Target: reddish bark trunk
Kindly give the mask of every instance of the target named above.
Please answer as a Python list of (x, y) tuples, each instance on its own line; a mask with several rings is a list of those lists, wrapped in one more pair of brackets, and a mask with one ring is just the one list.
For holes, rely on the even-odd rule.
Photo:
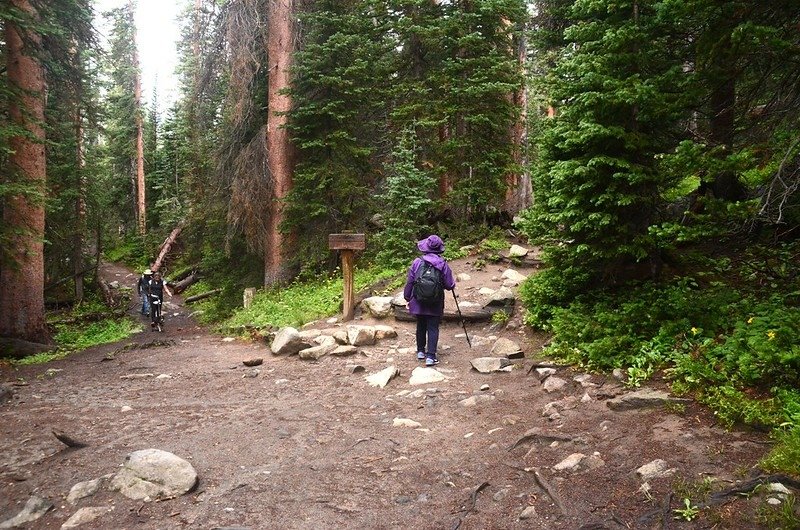
[[(6, 250), (12, 261), (0, 268), (0, 307), (0, 336), (16, 338), (41, 343), (49, 341), (45, 323), (43, 246), (45, 222), (44, 198), (46, 179), (44, 112), (45, 83), (43, 67), (30, 51), (42, 42), (39, 35), (20, 28), (8, 19), (5, 23), (5, 39), (7, 54), (7, 75), (9, 84), (17, 90), (20, 98), (11, 102), (8, 111), (10, 120), (27, 131), (31, 136), (17, 136), (10, 139), (9, 169), (15, 173), (14, 179), (30, 185), (40, 197), (28, 195), (14, 195), (6, 197), (3, 209), (3, 223), (13, 229)], [(10, 0), (13, 6), (35, 18), (39, 15), (28, 0)]]
[(180, 225), (175, 228), (165, 240), (159, 250), (159, 254), (151, 269), (154, 271), (159, 271), (166, 256), (169, 252), (172, 246), (177, 239), (183, 229), (183, 225)]
[(73, 265), (75, 277), (75, 294), (77, 303), (84, 299), (84, 268), (83, 259), (84, 235), (86, 228), (86, 177), (84, 173), (85, 162), (83, 148), (83, 139), (82, 116), (80, 108), (80, 97), (78, 97), (76, 104), (75, 129), (76, 141), (76, 162), (78, 175), (76, 205), (76, 222), (73, 255)]
[[(526, 127), (527, 113), (527, 87), (524, 81), (522, 85), (511, 97), (511, 101), (519, 110), (519, 117), (510, 130), (514, 161), (519, 172), (508, 175), (506, 181), (505, 211), (513, 215), (530, 206), (532, 202), (532, 185), (525, 158)], [(526, 45), (524, 36), (520, 36), (516, 46), (517, 58), (522, 78), (524, 79), (526, 68)]]
[(137, 220), (139, 235), (145, 235), (146, 231), (145, 177), (144, 170), (143, 139), (143, 121), (141, 99), (141, 77), (139, 72), (138, 51), (134, 42), (134, 55), (133, 55), (135, 82), (136, 131), (136, 158), (135, 162), (136, 180)]
[(286, 114), (291, 108), (291, 99), (289, 95), (281, 92), (290, 87), (290, 69), (292, 61), (294, 41), (293, 0), (269, 0), (268, 43), (269, 70), (268, 91), (268, 113), (266, 137), (269, 169), (273, 182), (273, 199), (270, 204), (270, 212), (268, 230), (266, 235), (264, 284), (268, 285), (285, 280), (287, 275), (285, 256), (290, 239), (281, 233), (280, 226), (284, 217), (284, 202), (292, 186), (293, 156), (289, 133), (285, 126), (287, 122)]

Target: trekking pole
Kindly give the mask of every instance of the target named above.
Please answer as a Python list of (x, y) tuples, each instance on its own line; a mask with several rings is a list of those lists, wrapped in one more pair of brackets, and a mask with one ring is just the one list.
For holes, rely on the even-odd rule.
[(464, 330), (466, 339), (470, 348), (472, 348), (470, 339), (466, 329), (465, 322), (463, 315), (460, 310), (458, 302), (454, 289), (451, 291), (453, 296), (456, 306), (458, 314), (460, 318), (463, 330)]

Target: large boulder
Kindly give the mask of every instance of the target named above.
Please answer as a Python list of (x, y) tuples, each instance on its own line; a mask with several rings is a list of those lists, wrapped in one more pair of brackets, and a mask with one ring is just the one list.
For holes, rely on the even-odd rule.
[(198, 478), (197, 473), (189, 462), (169, 452), (157, 449), (146, 449), (131, 453), (126, 459), (121, 470), (113, 476), (110, 486), (111, 490), (118, 491), (127, 497), (134, 500), (150, 501), (180, 496), (192, 490), (196, 485)]
[(527, 255), (529, 251), (528, 249), (521, 246), (514, 244), (516, 245), (512, 245), (509, 251), (509, 257), (514, 258), (518, 258), (523, 257)]
[(308, 345), (306, 341), (294, 327), (286, 327), (279, 330), (276, 334), (271, 346), (272, 352), (276, 355), (291, 355), (295, 354)]
[(392, 314), (392, 297), (382, 297), (377, 296), (364, 299), (362, 303), (362, 308), (375, 318), (386, 318)]
[(376, 341), (376, 332), (375, 328), (371, 326), (353, 325), (347, 325), (347, 343), (354, 346), (363, 346), (374, 345)]

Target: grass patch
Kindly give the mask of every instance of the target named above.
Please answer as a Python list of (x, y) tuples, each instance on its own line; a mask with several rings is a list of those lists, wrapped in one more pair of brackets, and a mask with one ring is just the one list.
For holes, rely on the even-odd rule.
[(775, 430), (774, 435), (777, 444), (770, 452), (760, 463), (760, 467), (766, 471), (771, 472), (784, 472), (796, 475), (800, 475), (800, 426), (795, 425), (791, 428)]
[[(300, 326), (308, 322), (339, 313), (343, 287), (343, 281), (338, 275), (302, 283), (298, 282), (282, 287), (277, 287), (258, 291), (250, 308), (238, 310), (222, 324), (222, 329), (233, 329), (249, 326), (261, 329), (267, 329), (271, 327)], [(354, 282), (356, 291), (361, 291), (381, 281), (389, 281), (384, 291), (386, 294), (404, 283), (403, 270), (373, 268), (356, 270)]]

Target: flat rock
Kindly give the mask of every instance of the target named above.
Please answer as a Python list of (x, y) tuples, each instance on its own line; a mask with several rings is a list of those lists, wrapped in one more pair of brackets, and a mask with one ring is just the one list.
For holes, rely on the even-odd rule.
[(458, 273), (456, 277), (456, 281), (459, 282), (467, 282), (471, 280), (472, 278), (469, 274), (465, 273)]
[(409, 380), (409, 384), (414, 386), (439, 382), (446, 380), (446, 376), (434, 368), (428, 367), (417, 367), (413, 370)]
[(573, 453), (557, 464), (553, 466), (553, 471), (577, 471), (581, 463), (586, 457), (586, 455), (582, 453)]
[(276, 334), (271, 345), (272, 352), (276, 355), (292, 355), (297, 353), (307, 345), (306, 340), (300, 334), (297, 329), (290, 327), (286, 327), (279, 330)]
[(520, 285), (528, 277), (524, 275), (513, 269), (508, 269), (501, 274), (501, 278), (506, 281), (502, 284), (506, 287)]
[(667, 403), (690, 403), (691, 399), (679, 398), (662, 391), (650, 389), (642, 389), (637, 391), (624, 394), (609, 400), (606, 403), (611, 410), (618, 411), (624, 411), (661, 406)]
[(497, 290), (486, 287), (483, 287), (478, 290), (478, 294), (485, 296), (489, 296), (493, 295), (496, 291)]
[(472, 407), (482, 403), (486, 403), (494, 400), (496, 396), (485, 394), (481, 394), (479, 395), (475, 395), (460, 401), (459, 405), (463, 407)]
[(509, 371), (505, 368), (510, 368), (512, 364), (509, 359), (502, 357), (482, 357), (473, 359), (470, 361), (473, 368), (478, 372), (486, 374), (501, 371)]
[(39, 519), (49, 511), (53, 507), (53, 503), (44, 498), (36, 496), (32, 496), (28, 500), (22, 510), (15, 516), (7, 520), (0, 523), (0, 529), (5, 529), (14, 528)]
[(520, 520), (524, 520), (531, 519), (537, 516), (537, 514), (534, 506), (527, 506), (520, 514), (519, 516), (518, 516)]
[(195, 487), (198, 479), (197, 473), (189, 462), (169, 452), (157, 449), (146, 449), (131, 453), (126, 459), (121, 470), (115, 474), (111, 481), (110, 490), (118, 491), (129, 498), (142, 501), (161, 499), (182, 495)]
[(111, 476), (105, 476), (97, 479), (81, 482), (74, 485), (71, 489), (67, 497), (67, 501), (71, 504), (75, 504), (79, 500), (94, 495), (102, 486), (106, 479)]
[(348, 345), (342, 345), (337, 347), (331, 351), (331, 355), (336, 356), (349, 356), (354, 355), (358, 352), (358, 348), (354, 346)]
[(566, 380), (553, 376), (547, 378), (543, 384), (543, 387), (546, 392), (550, 393), (558, 391), (564, 388), (567, 384)]
[(62, 530), (77, 528), (84, 524), (88, 523), (97, 519), (112, 510), (112, 508), (106, 507), (82, 507), (68, 519), (61, 527)]
[(393, 297), (384, 297), (376, 296), (367, 298), (362, 301), (362, 308), (375, 318), (386, 318), (392, 314), (392, 307)]
[(492, 356), (510, 358), (523, 352), (519, 344), (507, 338), (498, 338), (492, 348), (490, 354)]
[(419, 428), (422, 426), (419, 422), (406, 418), (401, 418), (397, 417), (393, 419), (393, 427), (404, 427)]
[(347, 343), (354, 346), (361, 346), (374, 345), (376, 341), (376, 336), (375, 338), (376, 331), (374, 327), (370, 326), (353, 325), (349, 325), (346, 327), (347, 337)]
[(502, 287), (496, 291), (488, 297), (487, 306), (509, 306), (514, 305), (515, 301), (515, 297), (512, 291), (507, 287)]
[(404, 297), (404, 295), (402, 292), (395, 295), (392, 299), (392, 303), (391, 301), (392, 306), (396, 306), (405, 307), (407, 303), (407, 302)]
[(557, 370), (554, 368), (536, 368), (536, 372), (538, 377), (540, 380), (544, 380), (546, 378), (556, 374)]
[(395, 338), (398, 336), (396, 331), (393, 327), (385, 325), (374, 325), (375, 331), (375, 339), (379, 341), (384, 339)]
[(338, 344), (331, 338), (332, 344), (326, 344), (303, 349), (298, 352), (299, 357), (304, 360), (317, 360), (329, 354), (337, 348)]
[(380, 371), (365, 377), (367, 383), (374, 387), (384, 388), (390, 381), (399, 375), (399, 371), (396, 366), (390, 366)]
[(667, 463), (661, 459), (656, 459), (640, 467), (636, 470), (636, 474), (644, 481), (648, 481), (656, 478), (667, 477), (673, 475), (677, 469), (668, 469)]
[(340, 329), (332, 333), (332, 335), (338, 344), (343, 345), (348, 345), (348, 336), (346, 330)]

